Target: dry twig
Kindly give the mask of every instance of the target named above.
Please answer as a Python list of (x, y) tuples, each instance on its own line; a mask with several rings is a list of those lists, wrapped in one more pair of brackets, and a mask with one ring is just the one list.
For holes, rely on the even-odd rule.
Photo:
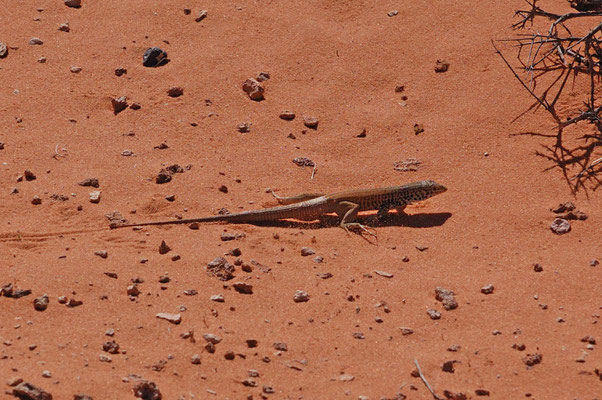
[(439, 397), (434, 391), (429, 384), (421, 370), (421, 369), (417, 360), (415, 359), (414, 361), (419, 375), (421, 379), (425, 385), (432, 395), (434, 399), (439, 400), (443, 400), (443, 398)]
[(52, 155), (52, 159), (53, 157), (56, 161), (60, 157), (66, 157), (67, 153), (67, 149), (65, 148), (60, 149), (60, 152), (59, 149), (59, 145), (61, 144), (57, 144), (55, 147), (54, 151), (54, 155)]
[[(515, 16), (519, 17), (519, 21), (512, 25), (513, 29), (521, 30), (533, 27), (534, 21), (541, 18), (552, 21), (547, 31), (522, 34), (510, 39), (498, 41), (514, 43), (519, 67), (513, 65), (492, 40), (493, 47), (514, 76), (536, 101), (527, 111), (543, 108), (551, 115), (557, 125), (556, 142), (553, 147), (545, 146), (546, 153), (539, 152), (535, 153), (554, 162), (561, 171), (574, 192), (588, 180), (594, 183), (594, 189), (601, 187), (602, 183), (595, 175), (599, 172), (592, 167), (600, 163), (590, 162), (596, 147), (602, 146), (602, 105), (598, 96), (602, 88), (602, 22), (598, 21), (602, 13), (602, 0), (569, 0), (570, 6), (579, 11), (562, 14), (550, 13), (539, 7), (538, 0), (525, 0), (529, 8), (516, 11)], [(580, 82), (589, 86), (583, 102), (585, 110), (570, 110), (563, 113), (557, 105), (562, 99), (570, 76), (574, 85)], [(570, 138), (585, 141), (584, 145), (569, 147), (568, 140), (563, 137), (564, 128), (583, 121), (593, 124), (598, 132), (591, 134), (584, 134), (578, 138)], [(573, 34), (580, 27), (570, 26), (571, 21), (596, 18), (596, 24), (584, 34)], [(570, 179), (568, 171), (575, 166), (580, 166), (581, 172)], [(577, 81), (579, 75), (583, 75), (587, 80)], [(543, 87), (539, 88), (537, 83), (543, 83)], [(522, 68), (525, 75), (519, 73)]]

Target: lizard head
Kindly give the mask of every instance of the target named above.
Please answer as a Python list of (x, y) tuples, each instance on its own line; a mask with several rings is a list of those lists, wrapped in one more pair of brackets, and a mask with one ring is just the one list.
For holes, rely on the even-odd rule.
[(446, 187), (433, 181), (429, 180), (426, 180), (421, 182), (422, 187), (425, 191), (427, 195), (427, 197), (431, 197), (433, 196), (447, 191)]
[(424, 180), (406, 186), (405, 188), (410, 190), (409, 194), (412, 202), (424, 200), (446, 191), (448, 191), (446, 187), (433, 181), (429, 180)]

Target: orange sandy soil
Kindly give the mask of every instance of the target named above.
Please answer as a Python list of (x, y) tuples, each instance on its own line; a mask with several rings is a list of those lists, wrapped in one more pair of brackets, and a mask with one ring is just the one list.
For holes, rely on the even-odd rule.
[[(97, 399), (128, 399), (139, 377), (155, 382), (165, 399), (322, 399), (395, 398), (433, 398), (421, 380), (411, 375), (416, 358), (428, 382), (440, 397), (447, 390), (480, 399), (475, 390), (487, 390), (491, 399), (600, 399), (602, 382), (594, 371), (602, 368), (601, 292), (602, 266), (590, 267), (590, 260), (601, 259), (602, 192), (591, 185), (574, 196), (558, 168), (534, 152), (555, 139), (541, 136), (511, 136), (519, 132), (554, 133), (553, 120), (544, 112), (530, 113), (512, 122), (533, 103), (496, 54), (489, 40), (510, 37), (513, 12), (525, 4), (520, 1), (252, 1), (200, 3), (177, 0), (85, 1), (80, 9), (67, 8), (62, 1), (27, 0), (2, 7), (0, 40), (10, 45), (8, 57), (0, 60), (0, 141), (6, 145), (0, 152), (0, 284), (33, 291), (20, 299), (0, 297), (0, 398), (12, 398), (9, 381), (17, 376), (65, 400), (80, 392)], [(376, 228), (378, 239), (372, 242), (319, 222), (268, 226), (207, 224), (194, 231), (185, 225), (109, 230), (105, 214), (118, 210), (131, 222), (214, 215), (222, 207), (234, 212), (274, 203), (267, 187), (282, 195), (397, 185), (429, 178), (447, 186), (448, 192), (406, 209), (410, 217), (392, 216)], [(236, 266), (235, 278), (224, 283), (206, 272), (208, 261), (240, 247), (240, 259), (254, 268), (249, 273)], [(590, 218), (572, 223), (572, 232), (561, 236), (551, 233), (552, 206), (571, 200)], [(269, 71), (264, 101), (254, 102), (241, 89), (242, 81)], [(142, 53), (150, 46), (163, 47), (172, 62), (157, 68), (142, 67)], [(153, 181), (160, 169), (174, 163), (193, 166), (162, 186)], [(436, 286), (454, 290), (459, 307), (447, 312), (434, 297)], [(142, 107), (114, 115), (110, 99), (124, 95)], [(101, 203), (89, 203), (90, 188), (77, 185), (82, 179), (100, 179)], [(415, 157), (424, 163), (417, 172), (395, 172), (393, 162)], [(291, 161), (306, 156), (318, 164), (315, 177)], [(213, 354), (204, 349), (206, 332), (222, 337)], [(46, 293), (51, 301), (46, 311), (34, 311), (33, 299)], [(155, 317), (159, 312), (182, 313), (179, 326)], [(232, 287), (235, 281), (253, 285), (253, 295), (240, 294)], [(120, 354), (104, 353), (102, 344), (113, 339), (120, 345)], [(542, 3), (553, 11), (569, 12), (568, 4), (562, 1)], [(131, 300), (125, 290), (138, 277), (141, 294)], [(305, 114), (319, 118), (317, 131), (302, 126)], [(448, 60), (451, 68), (443, 74), (433, 71), (437, 59)], [(219, 237), (225, 232), (246, 234), (242, 240), (223, 242)], [(184, 95), (174, 99), (165, 93), (170, 86), (183, 86)], [(71, 308), (57, 302), (59, 295), (84, 302)], [(542, 363), (527, 368), (523, 358), (538, 353)], [(297, 289), (309, 292), (309, 302), (293, 302)], [(278, 118), (283, 109), (298, 114), (293, 122)], [(38, 179), (15, 181), (28, 168)], [(163, 239), (173, 250), (163, 256), (157, 251)], [(443, 363), (456, 360), (454, 373), (442, 371)], [(440, 310), (442, 319), (432, 321), (426, 309)], [(251, 122), (250, 133), (237, 132), (240, 122)], [(206, 20), (194, 22), (201, 8), (209, 10)], [(317, 255), (302, 257), (301, 247), (312, 247)], [(587, 349), (584, 336), (593, 336), (599, 343)], [(196, 344), (179, 336), (193, 329)], [(493, 284), (494, 294), (481, 294), (482, 286)], [(68, 20), (71, 32), (60, 32), (57, 27)], [(68, 201), (51, 200), (51, 194), (66, 194)], [(40, 37), (44, 45), (29, 45), (30, 37)], [(286, 343), (288, 351), (275, 350), (273, 343)], [(415, 123), (423, 124), (425, 132), (414, 135)], [(127, 74), (117, 78), (115, 68), (127, 68)], [(257, 388), (242, 385), (247, 378), (257, 382)], [(248, 338), (258, 341), (257, 348), (247, 348)], [(401, 326), (413, 329), (413, 334), (402, 336)], [(274, 394), (262, 394), (264, 385), (273, 387)], [(43, 200), (39, 206), (30, 202), (35, 194)], [(190, 363), (194, 354), (200, 355), (200, 365)], [(209, 299), (223, 293), (223, 304)], [(544, 271), (534, 272), (533, 263), (540, 263)], [(106, 249), (106, 260), (93, 253)], [(169, 149), (153, 149), (164, 141)], [(586, 351), (585, 363), (575, 362)], [(183, 294), (194, 288), (196, 297)]]

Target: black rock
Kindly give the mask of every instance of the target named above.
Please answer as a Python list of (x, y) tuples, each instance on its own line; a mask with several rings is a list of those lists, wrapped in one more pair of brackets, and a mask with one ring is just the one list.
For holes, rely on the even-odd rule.
[(167, 57), (167, 53), (161, 49), (157, 47), (153, 47), (146, 50), (143, 55), (143, 65), (146, 67), (157, 67), (166, 64), (168, 61)]

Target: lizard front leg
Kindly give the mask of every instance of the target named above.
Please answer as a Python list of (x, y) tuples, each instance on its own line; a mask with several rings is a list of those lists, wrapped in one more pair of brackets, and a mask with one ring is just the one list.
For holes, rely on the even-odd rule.
[(376, 215), (377, 220), (380, 221), (384, 220), (384, 218), (388, 215), (389, 211), (390, 208), (388, 204), (384, 203), (379, 207), (377, 214)]
[[(387, 204), (382, 204), (379, 208), (376, 216), (377, 220), (381, 221), (389, 214), (390, 206)], [(395, 207), (396, 210), (398, 215), (406, 215), (405, 211), (404, 211), (407, 205), (408, 204), (406, 204), (399, 206)]]
[(407, 204), (402, 205), (404, 206), (400, 206), (396, 207), (397, 214), (400, 215), (408, 215), (405, 213), (405, 209), (407, 206)]
[(342, 213), (343, 214), (340, 225), (341, 228), (345, 229), (348, 233), (350, 229), (353, 230), (359, 229), (375, 237), (377, 235), (371, 232), (367, 227), (357, 222), (349, 222), (356, 220), (359, 209), (359, 204), (347, 201), (342, 201), (338, 203), (339, 209), (337, 213), (340, 217)]

